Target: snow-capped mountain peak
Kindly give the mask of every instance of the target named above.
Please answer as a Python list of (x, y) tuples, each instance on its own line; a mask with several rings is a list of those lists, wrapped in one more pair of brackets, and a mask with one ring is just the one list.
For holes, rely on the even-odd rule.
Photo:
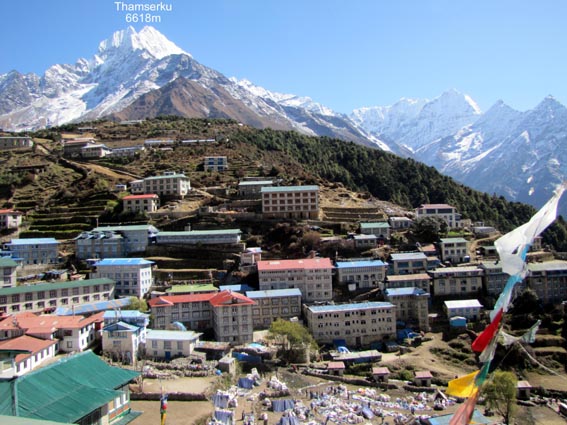
[(134, 51), (141, 50), (146, 52), (154, 58), (158, 60), (170, 55), (183, 54), (192, 56), (186, 52), (168, 39), (156, 29), (150, 26), (146, 26), (138, 32), (131, 26), (124, 30), (117, 31), (109, 38), (100, 43), (97, 56), (103, 58), (110, 54), (114, 54), (118, 51)]
[(322, 115), (333, 116), (337, 114), (330, 109), (319, 103), (314, 101), (309, 97), (270, 91), (262, 87), (256, 85), (246, 79), (238, 79), (232, 76), (229, 80), (248, 91), (254, 95), (265, 99), (273, 101), (283, 106), (287, 106), (300, 108)]

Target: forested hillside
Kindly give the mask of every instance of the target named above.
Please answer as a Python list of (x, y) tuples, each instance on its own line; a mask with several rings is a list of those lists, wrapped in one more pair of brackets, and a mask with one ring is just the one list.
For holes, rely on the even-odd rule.
[[(260, 130), (241, 125), (231, 120), (202, 120), (168, 116), (146, 121), (128, 128), (109, 122), (81, 123), (96, 128), (97, 139), (113, 148), (116, 143), (125, 144), (143, 143), (144, 138), (157, 138), (165, 134), (176, 139), (213, 137), (220, 142), (212, 146), (183, 147), (171, 152), (157, 152), (120, 165), (122, 169), (144, 177), (170, 169), (183, 171), (198, 183), (196, 171), (204, 155), (227, 155), (232, 165), (241, 164), (230, 176), (215, 176), (220, 183), (241, 177), (252, 169), (282, 178), (286, 183), (299, 184), (316, 184), (322, 181), (342, 183), (352, 191), (366, 192), (379, 199), (392, 202), (409, 209), (424, 203), (447, 203), (455, 206), (464, 218), (483, 222), (505, 232), (527, 221), (535, 212), (534, 208), (525, 204), (506, 201), (503, 197), (479, 192), (456, 182), (451, 178), (440, 174), (436, 169), (410, 159), (405, 159), (383, 151), (336, 139), (311, 137), (290, 131)], [(567, 251), (567, 227), (561, 217), (544, 235), (544, 242), (553, 246), (560, 251)], [(79, 125), (68, 125), (63, 128), (40, 132), (35, 136), (56, 138), (59, 131), (71, 131)], [(118, 134), (122, 140), (116, 142)]]

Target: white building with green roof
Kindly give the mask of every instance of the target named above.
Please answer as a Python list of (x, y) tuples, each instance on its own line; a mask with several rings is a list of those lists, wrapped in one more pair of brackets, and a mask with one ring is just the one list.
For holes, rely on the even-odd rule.
[(0, 260), (0, 276), (2, 280), (0, 282), (0, 286), (4, 288), (16, 286), (17, 280), (16, 271), (19, 264), (11, 258), (7, 257), (2, 257)]
[(140, 375), (140, 372), (110, 366), (92, 352), (88, 351), (58, 361), (11, 381), (0, 381), (0, 393), (5, 395), (0, 401), (0, 415), (12, 416), (33, 420), (44, 420), (64, 423), (99, 424), (127, 424), (142, 413), (132, 411), (130, 407), (130, 399), (129, 384)]
[(241, 239), (241, 229), (221, 229), (219, 230), (205, 230), (183, 231), (166, 231), (157, 233), (155, 237), (155, 243), (159, 245), (192, 245), (201, 244), (205, 245), (218, 244), (238, 244)]
[(32, 312), (41, 312), (54, 310), (58, 307), (66, 307), (70, 308), (92, 302), (114, 299), (115, 284), (114, 280), (102, 278), (100, 279), (93, 279), (47, 283), (25, 286), (18, 286), (6, 288), (0, 288), (0, 312), (9, 313), (16, 313), (25, 311)]
[(364, 223), (360, 223), (360, 234), (373, 235), (385, 240), (389, 240), (390, 236), (390, 231), (391, 227), (388, 222), (368, 222)]

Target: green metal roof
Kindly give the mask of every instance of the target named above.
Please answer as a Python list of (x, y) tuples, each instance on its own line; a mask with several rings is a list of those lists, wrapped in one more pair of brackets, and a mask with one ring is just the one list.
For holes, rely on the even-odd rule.
[(189, 284), (185, 285), (175, 285), (170, 288), (167, 292), (169, 294), (190, 293), (201, 292), (217, 292), (220, 290), (213, 284)]
[(389, 228), (390, 226), (388, 222), (372, 222), (368, 223), (360, 223), (360, 227), (363, 229), (372, 228)]
[[(110, 366), (89, 350), (61, 360), (48, 366), (29, 373), (11, 381), (0, 381), (0, 393), (7, 395), (0, 400), (0, 414), (24, 417), (70, 423), (75, 422), (122, 394), (122, 392), (117, 390), (139, 376), (139, 372), (119, 368)], [(17, 394), (17, 413), (15, 409), (14, 394)]]
[(8, 257), (4, 257), (0, 258), (0, 268), (11, 267), (17, 267), (18, 264), (12, 258)]
[(58, 422), (43, 420), (37, 420), (35, 419), (18, 417), (14, 416), (0, 415), (0, 423), (3, 425), (61, 425), (63, 422)]
[(28, 286), (24, 285), (7, 288), (0, 288), (0, 296), (5, 295), (19, 294), (62, 289), (70, 289), (72, 288), (89, 286), (99, 284), (99, 285), (108, 284), (115, 284), (115, 281), (107, 278), (100, 278), (96, 279), (91, 279), (70, 281), (50, 283), (44, 283)]
[(217, 235), (240, 234), (243, 232), (239, 229), (222, 229), (218, 230), (202, 230), (180, 231), (160, 231), (157, 236), (169, 236), (180, 235), (187, 236), (196, 236)]

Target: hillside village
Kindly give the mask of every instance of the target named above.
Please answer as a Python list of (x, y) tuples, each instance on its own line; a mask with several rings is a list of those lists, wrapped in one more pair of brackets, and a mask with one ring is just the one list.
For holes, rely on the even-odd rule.
[[(235, 361), (257, 365), (276, 361), (278, 344), (264, 337), (273, 324), (282, 320), (303, 324), (320, 349), (302, 346), (290, 357), (279, 357), (278, 362), (317, 365), (313, 374), (344, 376), (355, 364), (368, 363), (375, 382), (394, 372), (380, 362), (389, 353), (403, 354), (431, 339), (431, 332), (466, 338), (482, 329), (509, 276), (503, 270), (493, 243), (503, 232), (492, 223), (476, 222), (448, 203), (430, 203), (409, 209), (310, 175), (291, 162), (285, 168), (275, 160), (278, 152), (251, 152), (254, 162), (231, 143), (228, 127), (240, 127), (239, 123), (187, 120), (185, 129), (146, 130), (144, 121), (96, 122), (29, 136), (6, 134), (0, 137), (3, 207), (0, 220), (3, 241), (0, 264), (4, 278), (0, 290), (0, 350), (2, 387), (8, 378), (38, 380), (43, 369), (53, 376), (84, 366), (112, 377), (101, 389), (121, 393), (75, 413), (77, 420), (90, 415), (115, 424), (131, 415), (128, 385), (146, 362), (172, 362), (184, 358), (192, 360), (186, 368), (196, 376), (216, 370), (233, 373)], [(516, 297), (526, 290), (536, 297), (541, 307), (561, 317), (567, 294), (567, 261), (538, 237), (528, 256), (529, 275), (517, 288)], [(554, 352), (544, 362), (555, 368), (565, 364), (567, 354), (559, 326), (545, 335)], [(455, 374), (433, 369), (413, 371), (409, 377), (416, 388), (431, 387), (432, 381), (445, 382)], [(476, 365), (473, 355), (462, 357), (463, 374)], [(57, 355), (75, 353), (61, 364), (61, 373), (54, 370)], [(11, 415), (12, 402), (0, 406), (0, 415)], [(64, 386), (54, 386), (53, 393), (67, 394)], [(110, 367), (102, 358), (126, 368)]]

